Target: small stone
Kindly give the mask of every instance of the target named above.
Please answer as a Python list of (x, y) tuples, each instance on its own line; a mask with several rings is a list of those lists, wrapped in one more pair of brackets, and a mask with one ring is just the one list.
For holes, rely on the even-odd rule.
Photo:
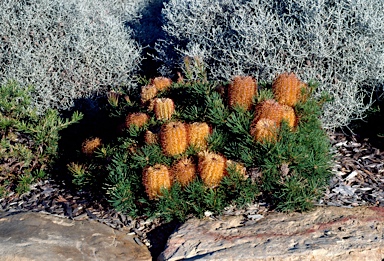
[(214, 214), (210, 211), (205, 211), (204, 214), (206, 217), (210, 217)]
[(247, 218), (251, 220), (259, 220), (263, 218), (264, 216), (263, 215), (255, 214), (253, 215), (248, 215)]

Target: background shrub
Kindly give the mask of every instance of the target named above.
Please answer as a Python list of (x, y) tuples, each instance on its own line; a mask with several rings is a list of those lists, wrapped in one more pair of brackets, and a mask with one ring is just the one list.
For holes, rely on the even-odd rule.
[(165, 37), (157, 42), (157, 48), (159, 59), (165, 63), (159, 71), (165, 75), (171, 75), (171, 69), (178, 65), (184, 56), (200, 56), (205, 62), (211, 79), (230, 79), (233, 75), (244, 74), (251, 74), (260, 79), (270, 80), (283, 71), (295, 71), (303, 81), (315, 79), (321, 83), (316, 96), (325, 91), (333, 95), (334, 101), (325, 106), (322, 119), (325, 128), (334, 128), (348, 125), (351, 120), (361, 118), (368, 105), (364, 100), (365, 94), (369, 93), (371, 87), (383, 86), (384, 78), (384, 21), (382, 17), (384, 10), (384, 2), (375, 0), (272, 0), (242, 0), (238, 1), (226, 0), (172, 0), (164, 4), (163, 12)]
[(16, 1), (5, 0), (0, 2), (0, 83), (4, 83), (10, 79), (16, 80), (23, 86), (30, 84), (35, 87), (35, 92), (32, 96), (32, 104), (37, 107), (39, 112), (43, 112), (48, 108), (67, 109), (73, 106), (75, 99), (88, 97), (102, 93), (111, 88), (119, 88), (133, 83), (133, 75), (139, 67), (141, 47), (131, 38), (131, 33), (123, 23), (130, 18), (134, 19), (135, 10), (133, 5), (129, 5), (121, 1), (89, 0), (84, 1), (40, 0), (33, 1), (27, 0)]
[(10, 82), (0, 86), (0, 188), (0, 197), (5, 196), (8, 192), (16, 190), (19, 194), (27, 191), (32, 182), (38, 179), (45, 178), (47, 171), (52, 170), (52, 165), (58, 157), (58, 145), (60, 137), (59, 132), (74, 123), (76, 123), (82, 119), (82, 114), (74, 113), (70, 118), (64, 119), (60, 118), (58, 111), (51, 109), (47, 109), (43, 115), (38, 115), (35, 110), (31, 109), (30, 102), (31, 102), (30, 95), (31, 88), (22, 88), (15, 82)]

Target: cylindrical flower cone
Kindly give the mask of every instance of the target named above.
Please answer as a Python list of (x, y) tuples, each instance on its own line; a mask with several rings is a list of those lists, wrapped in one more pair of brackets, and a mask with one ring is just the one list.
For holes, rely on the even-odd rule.
[(101, 147), (102, 143), (101, 139), (97, 137), (95, 138), (85, 140), (82, 144), (82, 152), (87, 155), (92, 155), (97, 148)]
[(189, 183), (193, 181), (196, 176), (196, 166), (192, 161), (192, 160), (188, 158), (184, 158), (180, 160), (175, 164), (174, 164), (171, 171), (172, 171), (172, 175), (183, 187), (188, 185)]
[(281, 104), (290, 106), (294, 106), (305, 97), (302, 94), (303, 90), (307, 89), (307, 85), (303, 82), (299, 80), (297, 76), (293, 73), (282, 73), (273, 81), (272, 87), (276, 100)]
[(170, 120), (175, 110), (175, 108), (173, 100), (168, 98), (156, 98), (155, 101), (154, 105), (154, 109), (157, 120)]
[(141, 99), (142, 103), (145, 103), (156, 97), (158, 91), (156, 87), (157, 86), (152, 85), (148, 85), (143, 87), (142, 86), (141, 93)]
[(158, 91), (162, 91), (168, 89), (172, 84), (172, 80), (170, 78), (162, 77), (155, 77), (150, 83), (156, 87)]
[(240, 106), (247, 110), (251, 108), (254, 97), (257, 95), (257, 83), (252, 77), (248, 76), (236, 76), (230, 84), (229, 87), (228, 92), (229, 100), (229, 104), (231, 107)]
[(255, 125), (251, 127), (251, 134), (255, 139), (257, 141), (261, 143), (268, 142), (275, 142), (277, 141), (278, 127), (275, 121), (270, 119), (265, 118), (261, 118), (261, 119), (257, 121)]
[(223, 178), (226, 174), (226, 159), (221, 155), (205, 151), (200, 153), (199, 154), (198, 171), (205, 185), (210, 187), (214, 187), (218, 186)]
[(133, 125), (138, 126), (136, 127), (141, 127), (146, 124), (149, 120), (149, 116), (147, 114), (143, 113), (132, 113), (126, 116), (125, 126), (128, 128), (132, 126)]
[(148, 130), (147, 130), (144, 135), (144, 139), (146, 144), (158, 144), (159, 142), (159, 140), (158, 135)]
[(145, 187), (147, 195), (151, 200), (156, 198), (161, 195), (161, 190), (162, 188), (169, 189), (171, 188), (172, 182), (172, 178), (171, 174), (168, 169), (165, 165), (157, 164), (155, 166), (149, 167), (143, 170), (143, 183)]
[(181, 122), (172, 122), (163, 125), (160, 132), (160, 138), (161, 144), (163, 151), (166, 155), (173, 156), (181, 154), (185, 152), (188, 146), (188, 132), (187, 128), (185, 124)]
[(260, 119), (264, 118), (272, 120), (276, 123), (279, 128), (282, 120), (283, 120), (287, 121), (288, 125), (292, 130), (296, 124), (296, 116), (293, 108), (289, 106), (280, 104), (274, 100), (265, 100), (256, 106), (256, 113), (255, 118), (252, 124), (256, 124)]
[(200, 123), (201, 122), (196, 122), (188, 125), (189, 137), (189, 145), (191, 145), (195, 147), (195, 148), (199, 150), (203, 150), (207, 148), (207, 139), (210, 134), (211, 130), (208, 124), (204, 122)]

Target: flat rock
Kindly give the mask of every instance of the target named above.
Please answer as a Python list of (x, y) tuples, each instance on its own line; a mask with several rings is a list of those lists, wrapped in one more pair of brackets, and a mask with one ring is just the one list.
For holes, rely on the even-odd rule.
[(152, 260), (149, 250), (136, 238), (125, 233), (118, 231), (98, 222), (90, 220), (76, 221), (45, 214), (29, 212), (22, 212), (16, 213), (4, 212), (0, 214), (0, 260), (5, 260), (9, 261), (18, 260), (28, 261), (37, 260), (41, 261), (64, 260), (96, 260), (100, 261), (105, 260)]
[(326, 261), (339, 260), (380, 261), (384, 260), (384, 208), (375, 207), (365, 208), (361, 207), (357, 208), (322, 207), (306, 213), (271, 213), (264, 217), (256, 220), (250, 220), (240, 216), (236, 217), (224, 217), (219, 220), (205, 220), (191, 219), (184, 224), (169, 238), (165, 249), (157, 259), (170, 261), (179, 260), (271, 260), (278, 261), (309, 260)]

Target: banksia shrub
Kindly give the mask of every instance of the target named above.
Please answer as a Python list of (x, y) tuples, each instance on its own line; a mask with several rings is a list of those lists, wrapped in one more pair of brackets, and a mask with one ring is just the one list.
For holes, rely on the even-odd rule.
[(189, 145), (191, 145), (197, 149), (202, 150), (206, 149), (207, 145), (207, 139), (210, 133), (210, 128), (208, 124), (204, 122), (203, 123), (197, 122), (193, 123), (188, 125), (189, 142)]
[(175, 108), (173, 100), (168, 98), (156, 98), (154, 101), (154, 110), (157, 120), (170, 120), (175, 110)]
[(229, 86), (228, 91), (229, 100), (229, 104), (231, 107), (240, 106), (247, 110), (251, 108), (254, 97), (257, 95), (257, 83), (252, 77), (248, 76), (236, 76), (232, 81)]
[(161, 188), (168, 189), (171, 187), (172, 181), (171, 173), (165, 165), (157, 164), (156, 165), (146, 168), (143, 172), (143, 182), (145, 189), (146, 192), (148, 196), (151, 200), (156, 198), (161, 195)]
[(158, 91), (162, 91), (165, 90), (171, 86), (172, 82), (173, 81), (169, 78), (165, 77), (155, 77), (151, 82), (151, 84), (155, 86)]
[(210, 187), (214, 187), (218, 186), (223, 178), (226, 174), (226, 161), (225, 157), (221, 156), (221, 155), (206, 151), (199, 153), (198, 170), (201, 178), (206, 185)]
[(92, 155), (97, 148), (101, 147), (102, 143), (100, 138), (96, 137), (94, 138), (85, 140), (82, 144), (82, 152), (87, 155)]
[(181, 122), (172, 122), (165, 124), (161, 127), (160, 136), (161, 145), (164, 153), (167, 155), (172, 156), (178, 155), (184, 153), (188, 146), (188, 133), (187, 128), (185, 124)]
[(264, 141), (271, 142), (276, 142), (279, 128), (277, 123), (273, 120), (265, 118), (260, 118), (256, 123), (255, 122), (251, 128), (250, 133), (254, 138), (257, 142), (263, 143)]
[[(114, 205), (137, 211), (137, 215), (155, 215), (169, 220), (173, 218), (183, 219), (194, 213), (201, 218), (207, 210), (219, 215), (229, 204), (240, 207), (256, 201), (261, 191), (272, 205), (280, 209), (295, 210), (308, 210), (328, 182), (329, 166), (330, 161), (326, 135), (323, 131), (319, 119), (320, 105), (321, 100), (310, 97), (306, 100), (296, 104), (295, 110), (272, 99), (273, 92), (269, 84), (263, 85), (258, 94), (260, 102), (255, 106), (247, 105), (249, 110), (236, 108), (241, 104), (229, 105), (227, 93), (219, 86), (225, 86), (225, 82), (208, 82), (204, 77), (204, 70), (191, 72), (184, 82), (172, 85), (151, 100), (156, 104), (150, 121), (145, 125), (146, 129), (131, 129), (112, 143), (113, 147), (104, 146), (106, 153), (110, 197)], [(110, 105), (113, 116), (143, 110), (146, 105), (141, 104), (137, 89), (128, 94), (133, 100), (128, 106), (122, 104), (117, 107)], [(171, 116), (164, 108), (175, 108), (179, 111)], [(283, 173), (289, 173), (282, 178), (282, 166), (286, 166)], [(128, 154), (126, 148), (134, 148)], [(143, 197), (144, 189), (149, 196)], [(158, 200), (149, 202), (148, 198)], [(116, 111), (121, 107), (123, 112)], [(309, 90), (314, 87), (310, 83)], [(161, 187), (168, 188), (161, 191)]]
[(297, 76), (293, 73), (281, 73), (273, 82), (272, 87), (276, 100), (281, 104), (290, 106), (294, 106), (300, 101), (304, 99), (305, 93), (307, 86), (304, 82), (300, 81)]
[(196, 166), (190, 158), (181, 158), (177, 163), (173, 165), (172, 169), (171, 169), (174, 180), (179, 182), (182, 186), (186, 186), (194, 180), (196, 176), (196, 172), (197, 170)]
[(232, 169), (242, 176), (243, 176), (245, 180), (247, 178), (246, 173), (246, 168), (243, 164), (236, 162), (232, 160), (227, 160), (226, 163), (227, 169)]
[(136, 125), (134, 126), (140, 127), (144, 126), (149, 121), (149, 117), (147, 114), (143, 113), (130, 113), (126, 118), (125, 122), (125, 126), (128, 128), (131, 126)]
[(280, 126), (282, 120), (285, 120), (290, 128), (294, 128), (296, 124), (296, 116), (293, 108), (289, 106), (280, 104), (273, 100), (265, 100), (256, 106), (256, 115), (253, 123), (256, 124), (260, 119), (264, 118), (272, 120), (276, 122), (277, 126)]

